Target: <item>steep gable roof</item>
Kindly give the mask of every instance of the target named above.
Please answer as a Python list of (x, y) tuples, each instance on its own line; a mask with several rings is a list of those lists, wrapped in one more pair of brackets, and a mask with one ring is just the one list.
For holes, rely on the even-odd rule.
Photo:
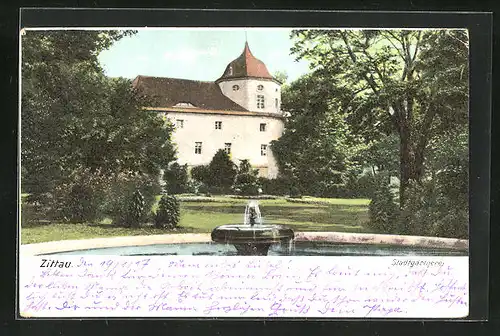
[(155, 107), (173, 107), (178, 104), (182, 106), (191, 104), (193, 109), (197, 108), (201, 109), (216, 110), (247, 111), (248, 110), (234, 102), (224, 95), (217, 83), (173, 78), (144, 76), (140, 75), (133, 80), (133, 86), (138, 89), (144, 94), (154, 99), (158, 106)]

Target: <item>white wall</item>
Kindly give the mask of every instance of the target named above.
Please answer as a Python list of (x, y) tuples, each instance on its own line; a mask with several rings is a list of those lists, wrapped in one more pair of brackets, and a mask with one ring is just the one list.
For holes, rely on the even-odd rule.
[[(266, 177), (273, 178), (278, 174), (278, 168), (271, 151), (269, 150), (267, 156), (261, 156), (261, 144), (267, 144), (269, 149), (269, 142), (279, 138), (283, 131), (283, 123), (281, 119), (264, 116), (249, 116), (204, 114), (173, 112), (169, 112), (166, 116), (174, 125), (177, 119), (184, 119), (184, 128), (176, 129), (173, 135), (173, 139), (177, 146), (178, 163), (192, 166), (208, 164), (218, 149), (224, 148), (225, 143), (231, 143), (231, 159), (239, 166), (239, 159), (249, 159), (252, 167), (267, 167), (268, 173)], [(195, 142), (202, 142), (202, 154), (195, 154)], [(215, 121), (222, 121), (222, 130), (215, 129)], [(260, 132), (260, 123), (266, 123), (266, 132)]]
[[(281, 88), (279, 84), (273, 81), (268, 80), (248, 79), (238, 79), (236, 80), (226, 80), (218, 83), (222, 93), (235, 102), (250, 111), (270, 113), (280, 113), (281, 97)], [(257, 95), (264, 95), (265, 99), (265, 109), (257, 108)], [(234, 85), (239, 85), (240, 89), (237, 91), (232, 90)], [(258, 91), (258, 85), (263, 85), (263, 91)], [(275, 99), (278, 99), (278, 108), (276, 108)]]

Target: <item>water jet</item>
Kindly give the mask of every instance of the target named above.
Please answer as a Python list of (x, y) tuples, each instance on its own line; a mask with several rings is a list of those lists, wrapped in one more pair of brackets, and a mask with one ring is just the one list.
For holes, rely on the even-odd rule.
[(243, 224), (231, 224), (218, 226), (212, 231), (211, 236), (213, 242), (231, 244), (236, 248), (238, 255), (246, 255), (263, 256), (268, 254), (269, 247), (273, 244), (289, 244), (294, 238), (294, 233), (292, 229), (284, 225), (277, 225), (263, 224), (260, 209), (257, 201), (252, 200), (246, 205), (243, 220)]

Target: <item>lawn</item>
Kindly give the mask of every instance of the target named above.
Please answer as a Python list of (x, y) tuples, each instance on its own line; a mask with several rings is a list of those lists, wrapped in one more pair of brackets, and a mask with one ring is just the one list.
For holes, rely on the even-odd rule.
[[(180, 229), (174, 232), (148, 227), (143, 227), (135, 229), (114, 227), (109, 219), (97, 224), (55, 224), (33, 225), (21, 228), (21, 240), (22, 244), (34, 243), (57, 240), (82, 239), (102, 237), (148, 235), (170, 233), (194, 233), (211, 232), (217, 225), (242, 223), (246, 200), (221, 197), (215, 197), (210, 202), (200, 201), (196, 202), (192, 201), (181, 202), (181, 212)], [(370, 232), (363, 225), (368, 219), (368, 209), (369, 199), (331, 199), (306, 197), (302, 199), (301, 203), (287, 201), (286, 199), (266, 200), (259, 201), (264, 223), (281, 224), (290, 225), (295, 231), (326, 231), (349, 232)], [(157, 209), (155, 204), (153, 210)]]

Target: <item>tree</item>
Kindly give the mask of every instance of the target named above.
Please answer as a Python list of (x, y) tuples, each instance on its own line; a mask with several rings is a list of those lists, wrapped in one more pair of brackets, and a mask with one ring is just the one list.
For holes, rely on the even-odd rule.
[(229, 156), (224, 149), (219, 149), (215, 154), (208, 166), (209, 174), (208, 185), (214, 188), (219, 191), (224, 192), (229, 191), (233, 184), (237, 171), (236, 165), (232, 162)]
[(167, 186), (168, 193), (173, 194), (178, 194), (186, 192), (187, 188), (188, 180), (187, 164), (181, 165), (175, 162), (168, 166), (168, 167), (164, 172), (163, 176), (163, 180), (166, 182)]
[(246, 195), (258, 195), (258, 190), (261, 186), (258, 180), (258, 170), (252, 168), (250, 162), (246, 159), (241, 160), (237, 175), (235, 179), (234, 186), (234, 190), (239, 190), (241, 194)]
[(468, 201), (469, 196), (468, 189), (469, 180), (468, 139), (467, 127), (458, 130), (451, 136), (441, 136), (430, 142), (427, 151), (426, 170), (430, 172), (420, 185), (413, 185), (409, 196), (409, 200), (403, 209), (403, 226), (405, 233), (410, 234), (414, 233), (468, 239), (468, 224), (469, 220)]
[(23, 191), (30, 193), (31, 199), (50, 205), (54, 208), (67, 208), (68, 196), (76, 185), (80, 185), (95, 198), (124, 174), (131, 175), (149, 175), (156, 180), (160, 169), (174, 159), (175, 152), (171, 143), (171, 131), (157, 115), (143, 111), (142, 106), (148, 106), (148, 99), (132, 88), (130, 81), (122, 78), (111, 79), (105, 76), (99, 64), (98, 55), (116, 41), (133, 33), (129, 31), (28, 31), (22, 38), (22, 67), (21, 156), (23, 168)]
[(155, 216), (155, 226), (158, 228), (167, 228), (169, 229), (176, 228), (180, 220), (180, 202), (174, 195), (164, 194), (160, 199), (157, 212)]
[(199, 165), (201, 166), (196, 166), (191, 169), (191, 176), (193, 179), (206, 185), (208, 185), (210, 181), (209, 182), (210, 177), (210, 173), (208, 165)]
[(285, 124), (285, 131), (279, 139), (271, 143), (282, 176), (289, 180), (294, 194), (307, 193), (317, 195), (333, 195), (344, 185), (346, 173), (356, 165), (355, 156), (361, 147), (360, 139), (352, 134), (349, 126), (345, 121), (345, 116), (334, 100), (330, 98), (337, 95), (338, 89), (328, 78), (317, 74), (303, 76), (285, 88), (282, 96), (283, 108), (288, 114)]
[(274, 73), (273, 77), (283, 84), (285, 84), (287, 82), (288, 78), (288, 74), (284, 71), (278, 71)]
[(387, 176), (399, 176), (399, 165), (400, 163), (398, 159), (399, 143), (399, 137), (395, 134), (388, 135), (390, 136), (383, 137), (379, 140), (371, 141), (366, 147), (358, 153), (359, 159), (363, 166), (371, 168), (373, 175), (382, 172), (387, 173)]
[(466, 30), (431, 30), (427, 31), (393, 30), (298, 30), (291, 33), (296, 42), (291, 51), (296, 54), (298, 59), (305, 58), (309, 60), (316, 76), (324, 76), (338, 88), (335, 100), (341, 105), (340, 109), (348, 114), (347, 120), (355, 133), (363, 136), (366, 141), (377, 140), (392, 133), (399, 134), (400, 187), (400, 205), (406, 200), (405, 191), (412, 180), (420, 184), (424, 175), (425, 152), (430, 140), (435, 138), (438, 134), (444, 134), (468, 122), (468, 39)]

